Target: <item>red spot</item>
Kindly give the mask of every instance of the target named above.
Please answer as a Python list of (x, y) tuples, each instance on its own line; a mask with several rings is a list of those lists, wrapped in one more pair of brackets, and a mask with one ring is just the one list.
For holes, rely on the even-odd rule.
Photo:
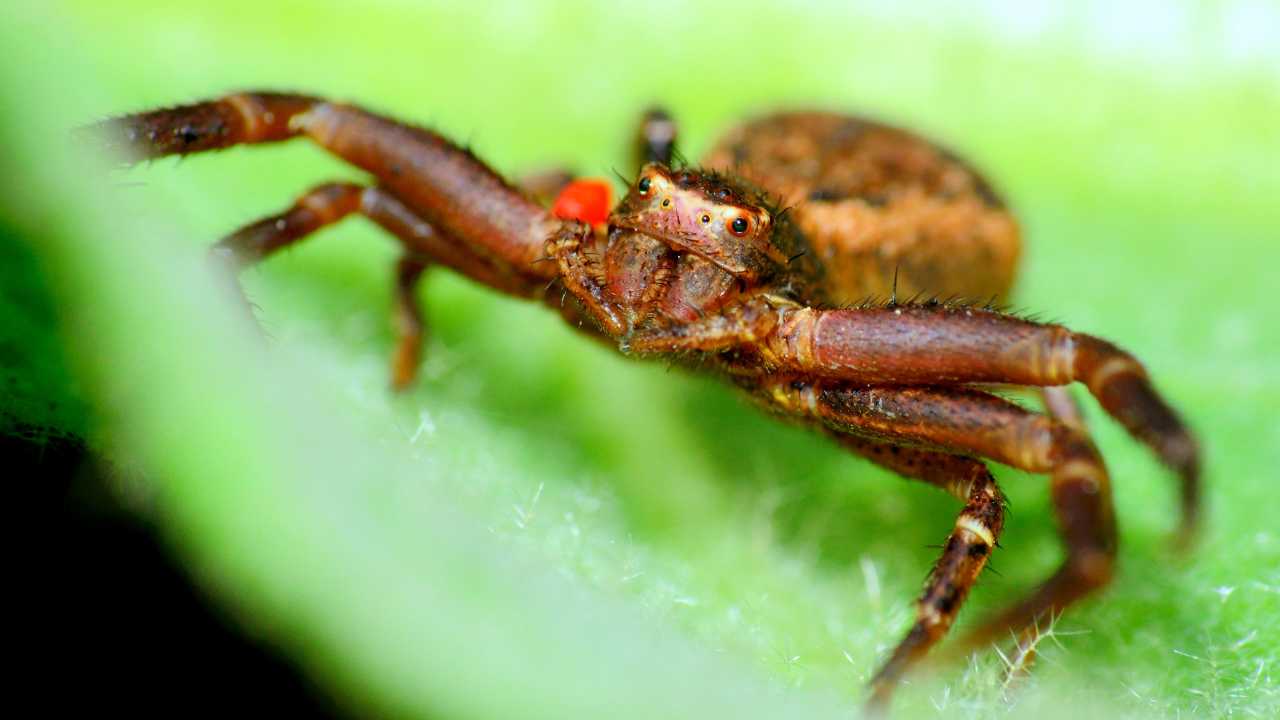
[(595, 179), (585, 179), (569, 182), (558, 195), (552, 207), (553, 215), (563, 219), (575, 219), (594, 225), (603, 224), (607, 219), (611, 208), (610, 187), (606, 181)]

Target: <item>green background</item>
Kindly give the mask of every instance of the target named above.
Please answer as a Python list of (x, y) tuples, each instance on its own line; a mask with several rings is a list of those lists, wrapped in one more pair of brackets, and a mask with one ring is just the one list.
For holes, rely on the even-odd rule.
[[(404, 397), (386, 391), (392, 244), (359, 219), (329, 230), (244, 277), (269, 342), (245, 323), (202, 267), (205, 246), (239, 224), (280, 209), (311, 183), (359, 175), (299, 142), (120, 170), (97, 163), (69, 130), (95, 118), (247, 88), (295, 89), (342, 98), (442, 130), (510, 174), (564, 162), (589, 175), (627, 172), (625, 147), (640, 108), (660, 100), (679, 117), (690, 156), (739, 117), (784, 105), (858, 110), (925, 131), (976, 161), (1019, 211), (1029, 237), (1017, 304), (1121, 344), (1136, 353), (1205, 439), (1209, 514), (1200, 548), (1182, 560), (1167, 549), (1175, 511), (1172, 479), (1090, 404), (1090, 416), (1114, 477), (1124, 546), (1116, 585), (1061, 619), (1030, 679), (1006, 689), (993, 652), (921, 672), (898, 696), (902, 716), (998, 714), (1261, 717), (1280, 715), (1280, 531), (1276, 531), (1280, 458), (1280, 324), (1264, 287), (1280, 258), (1280, 11), (1265, 3), (1176, 3), (1121, 10), (1093, 2), (1056, 10), (1005, 2), (961, 6), (726, 3), (510, 4), (463, 8), (406, 1), (188, 2), (13, 2), (0, 22), (0, 107), (3, 423), (16, 431), (83, 434), (121, 466), (118, 493), (159, 524), (196, 581), (252, 633), (287, 650), (347, 706), (374, 713), (445, 717), (847, 717), (862, 699), (864, 682), (911, 621), (913, 597), (957, 511), (952, 500), (853, 460), (816, 436), (771, 422), (719, 385), (653, 364), (631, 363), (578, 337), (549, 313), (436, 273), (423, 291), (432, 332), (423, 380)], [(999, 470), (1013, 508), (1001, 549), (962, 617), (962, 626), (1018, 597), (1061, 558), (1042, 478)]]

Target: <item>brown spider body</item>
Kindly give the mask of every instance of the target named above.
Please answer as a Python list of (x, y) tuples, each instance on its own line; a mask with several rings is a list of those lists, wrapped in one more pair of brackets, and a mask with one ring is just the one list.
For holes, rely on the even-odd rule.
[(788, 113), (766, 117), (730, 131), (703, 159), (705, 166), (723, 172), (733, 172), (769, 191), (789, 213), (823, 267), (823, 299), (839, 305), (857, 304), (871, 298), (926, 295), (987, 300), (1006, 296), (1012, 283), (1020, 247), (1017, 223), (990, 187), (974, 170), (940, 148), (910, 133), (855, 118), (826, 113)]
[[(711, 149), (702, 168), (671, 168), (674, 126), (665, 114), (652, 111), (642, 127), (642, 154), (648, 162), (603, 229), (556, 217), (535, 199), (569, 179), (563, 172), (545, 176), (521, 193), (468, 152), (437, 135), (353, 107), (297, 95), (247, 93), (199, 104), (122, 117), (99, 128), (137, 157), (154, 157), (304, 136), (376, 178), (374, 184), (332, 183), (313, 188), (285, 212), (241, 228), (216, 246), (243, 267), (355, 212), (386, 228), (405, 248), (396, 272), (395, 307), (400, 339), (393, 363), (393, 384), (406, 386), (417, 368), (423, 326), (414, 291), (426, 267), (441, 264), (502, 292), (544, 301), (582, 329), (632, 354), (661, 357), (725, 377), (774, 413), (817, 428), (862, 457), (909, 477), (936, 485), (965, 503), (918, 602), (916, 623), (872, 681), (871, 707), (884, 707), (899, 677), (947, 632), (1003, 530), (1003, 498), (984, 459), (1046, 475), (1068, 556), (1060, 569), (1033, 593), (973, 633), (981, 641), (1030, 626), (1042, 614), (1059, 610), (1109, 581), (1117, 548), (1109, 474), (1063, 385), (1082, 382), (1106, 411), (1180, 476), (1185, 538), (1196, 523), (1199, 492), (1199, 455), (1194, 437), (1156, 391), (1138, 360), (1106, 341), (1056, 325), (1035, 323), (979, 305), (934, 301), (898, 303), (897, 296), (1003, 298), (1012, 284), (1020, 244), (1016, 222), (985, 181), (957, 158), (915, 135), (862, 120), (824, 113), (785, 113), (742, 125)], [(1041, 387), (1047, 412), (1041, 415), (982, 390), (988, 384)]]

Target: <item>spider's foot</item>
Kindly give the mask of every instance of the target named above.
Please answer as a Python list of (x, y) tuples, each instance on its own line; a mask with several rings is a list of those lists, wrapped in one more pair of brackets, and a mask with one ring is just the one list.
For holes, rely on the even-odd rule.
[(417, 377), (421, 365), (423, 340), (421, 335), (411, 336), (400, 337), (392, 356), (391, 367), (391, 385), (393, 390), (397, 392), (404, 392), (412, 386)]

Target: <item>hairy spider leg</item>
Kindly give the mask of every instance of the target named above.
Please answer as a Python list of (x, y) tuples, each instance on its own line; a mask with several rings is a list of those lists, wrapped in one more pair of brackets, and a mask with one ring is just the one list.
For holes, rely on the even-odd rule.
[(545, 242), (562, 224), (547, 211), (508, 183), (469, 152), (432, 131), (399, 123), (356, 107), (301, 95), (250, 91), (202, 103), (123, 116), (97, 125), (96, 131), (106, 135), (108, 143), (122, 148), (136, 159), (187, 154), (242, 144), (276, 142), (305, 135), (329, 152), (377, 177), (380, 185), (445, 237), (468, 246), (472, 254), (486, 257), (532, 286), (555, 279), (555, 264), (542, 262)]
[(901, 677), (913, 668), (949, 630), (996, 545), (1004, 524), (1004, 498), (989, 469), (980, 461), (966, 457), (899, 446), (844, 434), (832, 433), (843, 446), (881, 466), (903, 476), (924, 481), (941, 488), (965, 504), (917, 601), (917, 617), (911, 628), (872, 680), (868, 710), (883, 713)]
[(413, 381), (419, 365), (425, 326), (415, 292), (423, 272), (433, 262), (450, 267), (480, 282), (513, 294), (528, 294), (529, 288), (503, 272), (484, 257), (470, 253), (466, 245), (450, 241), (387, 190), (351, 183), (335, 182), (320, 185), (303, 194), (285, 211), (249, 224), (222, 239), (214, 248), (215, 254), (230, 255), (237, 269), (258, 263), (275, 252), (355, 213), (363, 214), (398, 239), (403, 247), (403, 254), (397, 264), (393, 298), (397, 344), (392, 361), (392, 384), (397, 389), (404, 389)]
[(290, 210), (247, 226), (219, 244), (243, 263), (254, 261), (352, 213), (361, 212), (399, 238), (407, 251), (397, 270), (395, 305), (400, 337), (393, 363), (393, 384), (400, 389), (410, 383), (416, 371), (423, 331), (421, 314), (412, 297), (427, 261), (443, 264), (496, 289), (521, 297), (536, 297), (556, 275), (555, 263), (544, 262), (545, 243), (563, 224), (526, 195), (512, 187), (470, 153), (429, 130), (408, 126), (360, 109), (301, 95), (251, 91), (195, 104), (129, 115), (101, 123), (92, 129), (134, 159), (190, 154), (237, 145), (276, 142), (304, 135), (337, 156), (377, 176), (378, 188), (339, 183), (321, 186), (304, 195)]
[(788, 382), (763, 381), (756, 392), (785, 412), (806, 415), (832, 430), (872, 440), (943, 452), (973, 454), (1030, 472), (1050, 474), (1052, 500), (1068, 556), (1058, 571), (1038, 590), (980, 628), (970, 641), (987, 641), (1010, 629), (1019, 630), (1048, 613), (1058, 611), (1110, 581), (1116, 552), (1116, 530), (1109, 478), (1102, 459), (1088, 437), (1070, 426), (990, 394), (967, 388), (919, 387), (877, 387), (829, 379), (797, 377)]
[(899, 305), (832, 310), (787, 306), (778, 307), (755, 297), (734, 308), (682, 326), (656, 329), (628, 339), (631, 350), (644, 353), (701, 352), (734, 352), (758, 356), (770, 371), (790, 372), (878, 385), (962, 385), (989, 383), (1052, 387), (1081, 381), (1109, 415), (1116, 419), (1131, 435), (1154, 450), (1159, 459), (1180, 477), (1182, 517), (1179, 533), (1184, 540), (1193, 536), (1199, 515), (1200, 463), (1198, 444), (1184, 423), (1154, 388), (1143, 366), (1132, 356), (1109, 342), (1056, 325), (1037, 323), (987, 309), (943, 304)]
[(826, 376), (882, 384), (932, 384), (996, 382), (1049, 387), (1081, 381), (1109, 415), (1116, 419), (1131, 435), (1153, 449), (1162, 462), (1181, 477), (1182, 538), (1190, 537), (1198, 521), (1199, 507), (1200, 463), (1197, 442), (1179, 417), (1154, 388), (1143, 366), (1132, 356), (1109, 342), (1056, 325), (1040, 324), (988, 310), (937, 305), (824, 311), (800, 310), (781, 322), (768, 344), (780, 352), (780, 366)]
[(642, 117), (637, 136), (636, 153), (637, 159), (636, 170), (648, 163), (655, 162), (671, 167), (676, 153), (676, 143), (678, 136), (678, 126), (670, 114), (662, 107), (651, 107)]

